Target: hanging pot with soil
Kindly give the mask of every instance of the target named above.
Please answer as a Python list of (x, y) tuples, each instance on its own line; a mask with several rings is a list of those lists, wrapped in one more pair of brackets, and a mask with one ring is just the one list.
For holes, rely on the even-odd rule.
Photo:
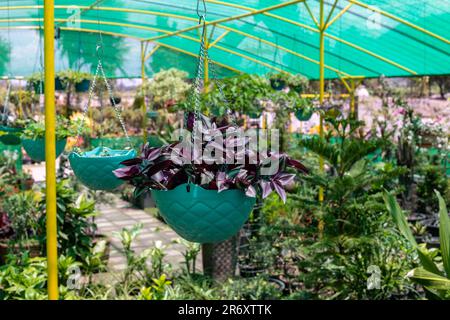
[[(133, 148), (130, 137), (128, 135), (120, 111), (115, 102), (115, 98), (112, 94), (108, 81), (99, 58), (96, 71), (95, 76), (92, 82), (92, 88), (88, 87), (90, 95), (83, 109), (83, 120), (89, 108), (93, 93), (96, 87), (98, 75), (101, 75), (103, 81), (108, 90), (110, 100), (113, 104), (115, 112), (124, 134), (125, 142), (129, 145), (129, 149), (116, 150), (101, 146), (97, 147), (92, 150), (83, 152), (77, 149), (69, 155), (70, 164), (76, 177), (87, 187), (93, 190), (97, 190), (112, 191), (124, 183), (124, 181), (120, 180), (114, 175), (113, 171), (121, 168), (121, 163), (136, 157), (136, 152)], [(84, 123), (80, 121), (78, 133), (82, 132)]]
[[(232, 164), (216, 163), (208, 164), (202, 161), (189, 159), (187, 154), (179, 152), (185, 142), (176, 143), (156, 148), (146, 145), (138, 158), (128, 160), (121, 163), (126, 166), (114, 171), (115, 175), (119, 178), (128, 181), (136, 187), (136, 194), (141, 194), (149, 189), (161, 214), (167, 223), (182, 237), (192, 242), (213, 243), (225, 240), (236, 234), (248, 218), (259, 192), (265, 198), (274, 190), (285, 200), (286, 195), (284, 188), (294, 179), (295, 175), (286, 173), (286, 166), (292, 167), (305, 173), (306, 168), (299, 162), (289, 158), (285, 155), (274, 155), (274, 161), (279, 161), (278, 170), (273, 176), (265, 176), (260, 174), (265, 162), (261, 158), (258, 163)], [(221, 141), (224, 143), (238, 144), (247, 152), (246, 159), (249, 155), (248, 139), (234, 136)], [(219, 125), (210, 123), (211, 127), (201, 129), (202, 134), (207, 134)], [(207, 150), (209, 142), (204, 139), (199, 150)], [(228, 125), (221, 123), (221, 132), (226, 136)], [(187, 123), (191, 124), (193, 114), (189, 114)], [(208, 123), (205, 116), (198, 116)], [(201, 182), (208, 176), (208, 181)]]
[(124, 183), (124, 181), (118, 179), (113, 173), (113, 171), (121, 167), (120, 163), (126, 160), (134, 158), (136, 155), (136, 150), (115, 150), (105, 147), (98, 147), (90, 151), (84, 152), (72, 152), (69, 156), (69, 161), (72, 169), (75, 175), (80, 181), (84, 185), (92, 190), (97, 190), (112, 191)]

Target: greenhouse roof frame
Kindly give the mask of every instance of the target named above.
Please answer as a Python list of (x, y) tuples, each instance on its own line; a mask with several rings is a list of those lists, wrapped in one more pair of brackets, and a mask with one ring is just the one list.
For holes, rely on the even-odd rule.
[[(417, 1), (333, 0), (325, 1), (327, 11), (323, 33), (326, 40), (325, 46), (326, 78), (395, 76), (450, 75), (450, 54), (449, 27), (434, 17), (436, 10), (431, 0), (420, 1), (429, 11), (423, 10), (422, 19), (412, 20), (420, 8)], [(210, 29), (210, 46), (212, 59), (220, 66), (234, 72), (260, 73), (275, 72), (301, 73), (311, 79), (318, 79), (319, 51), (318, 44), (321, 31), (317, 17), (319, 0), (259, 1), (250, 1), (244, 6), (237, 1), (205, 0), (208, 6), (207, 24)], [(160, 2), (156, 1), (85, 0), (81, 1), (55, 0), (56, 23), (64, 31), (96, 33), (133, 39), (145, 44), (150, 43), (193, 57), (197, 56), (199, 40), (197, 32), (199, 27), (195, 9), (195, 1), (185, 0)], [(5, 22), (12, 29), (42, 29), (42, 17), (36, 17), (34, 11), (43, 10), (42, 0), (15, 0), (24, 5), (1, 6), (0, 10), (0, 29), (6, 29)], [(378, 15), (373, 25), (376, 30), (381, 29), (380, 33), (375, 32), (375, 36), (356, 36), (348, 39), (348, 32), (354, 29), (352, 22), (371, 19), (370, 13)], [(73, 18), (66, 12), (74, 8), (78, 9), (80, 27), (68, 26)], [(431, 19), (436, 19), (440, 33), (425, 27)], [(379, 43), (386, 45), (385, 51), (370, 43), (384, 37), (387, 39)], [(442, 4), (444, 16), (450, 15), (450, 7), (445, 0)], [(344, 28), (346, 32), (342, 35), (342, 26), (336, 27), (344, 19), (350, 17)], [(6, 9), (13, 17), (7, 19), (1, 18)], [(399, 10), (400, 1), (404, 7), (412, 6), (410, 10)], [(298, 33), (303, 33), (305, 40), (297, 38)], [(154, 25), (146, 21), (161, 19)], [(391, 11), (385, 9), (389, 4), (393, 4)], [(276, 26), (287, 31), (284, 35)], [(401, 39), (406, 44), (401, 48)], [(298, 50), (299, 44), (304, 50)], [(146, 55), (147, 60), (153, 55)], [(177, 27), (167, 27), (171, 24)]]

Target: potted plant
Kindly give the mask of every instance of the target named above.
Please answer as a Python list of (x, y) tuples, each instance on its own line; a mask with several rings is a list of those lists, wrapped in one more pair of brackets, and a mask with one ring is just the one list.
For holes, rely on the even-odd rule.
[(309, 99), (299, 97), (297, 98), (296, 98), (293, 104), (294, 106), (295, 114), (296, 118), (300, 121), (306, 121), (310, 120), (315, 110), (313, 104), (313, 102)]
[[(28, 87), (33, 90), (36, 94), (43, 94), (45, 89), (45, 84), (44, 77), (42, 73), (35, 73), (28, 77), (27, 82), (28, 80)], [(55, 77), (55, 90), (60, 91), (62, 91), (66, 89), (67, 83), (63, 80), (65, 80), (63, 74), (59, 73), (57, 73)]]
[(61, 82), (62, 87), (65, 89), (71, 90), (72, 87), (74, 87), (76, 92), (87, 92), (89, 89), (92, 77), (91, 74), (74, 70), (66, 70), (58, 72), (57, 77)]
[(28, 77), (27, 80), (27, 85), (28, 89), (33, 91), (37, 94), (43, 94), (44, 92), (44, 81), (43, 79), (44, 77), (42, 73), (34, 73)]
[(89, 90), (91, 82), (91, 76), (89, 73), (85, 73), (80, 72), (76, 73), (75, 74), (75, 91), (78, 92), (86, 92)]
[(305, 77), (301, 75), (289, 75), (288, 77), (287, 84), (291, 90), (292, 89), (295, 92), (299, 94), (303, 92), (304, 92), (308, 85), (308, 79)]
[(269, 76), (270, 84), (273, 89), (278, 91), (282, 90), (287, 86), (289, 77), (289, 74), (285, 73), (270, 73)]
[[(273, 91), (267, 79), (261, 76), (255, 75), (244, 74), (238, 76), (222, 79), (219, 84), (217, 80), (208, 92), (202, 94), (201, 98), (203, 107), (203, 112), (209, 111), (216, 116), (222, 116), (226, 115), (227, 110), (231, 112), (245, 114), (252, 118), (259, 118), (264, 110), (261, 105), (261, 101), (267, 99)], [(186, 111), (192, 111), (188, 102), (186, 102), (187, 108), (182, 109)]]
[(113, 173), (113, 171), (121, 167), (121, 162), (130, 159), (135, 158), (136, 154), (135, 150), (115, 150), (101, 146), (89, 151), (83, 152), (79, 150), (76, 150), (69, 155), (69, 161), (72, 169), (77, 178), (86, 186), (92, 190), (101, 190), (110, 191), (115, 189), (124, 183), (124, 181), (117, 178)]
[[(230, 133), (236, 134), (238, 129), (230, 125), (226, 119), (216, 119), (212, 121), (203, 115), (196, 115), (204, 122), (200, 129), (202, 133), (197, 135), (203, 142), (194, 146), (198, 152), (191, 153), (183, 151), (185, 147), (192, 146), (192, 141), (182, 141), (156, 148), (145, 145), (139, 157), (122, 162), (125, 167), (115, 170), (115, 174), (118, 178), (128, 181), (136, 187), (135, 194), (139, 195), (150, 190), (158, 208), (167, 223), (182, 237), (192, 242), (211, 243), (223, 241), (235, 235), (248, 218), (258, 194), (265, 198), (274, 190), (285, 200), (286, 194), (284, 187), (295, 178), (295, 174), (287, 172), (291, 167), (303, 172), (308, 171), (301, 163), (283, 154), (271, 154), (265, 158), (260, 157), (254, 164), (247, 161), (254, 155), (248, 147), (248, 138), (234, 136)], [(224, 151), (231, 142), (243, 147), (242, 159), (248, 159), (242, 164), (225, 164), (223, 156), (217, 154), (219, 164), (197, 156), (213, 147)], [(271, 175), (261, 175), (262, 169), (272, 162), (278, 163), (278, 170)], [(193, 134), (196, 123), (194, 113), (188, 113), (187, 130)], [(222, 137), (222, 142), (204, 141), (213, 134)]]
[[(23, 132), (21, 136), (22, 140), (22, 144), (28, 155), (31, 159), (38, 162), (45, 161), (45, 125), (44, 121), (33, 121), (28, 124)], [(64, 151), (67, 141), (67, 137), (71, 135), (72, 131), (69, 125), (69, 121), (63, 117), (59, 116), (57, 119), (56, 132), (56, 158)]]
[(34, 257), (40, 255), (41, 249), (38, 239), (38, 234), (39, 226), (38, 221), (40, 213), (38, 206), (39, 195), (32, 191), (27, 191), (16, 193), (3, 199), (1, 205), (2, 213), (0, 213), (0, 260), (4, 260), (4, 257), (9, 253), (17, 254), (24, 250), (29, 251), (30, 256)]
[(20, 138), (20, 134), (23, 130), (23, 126), (21, 121), (7, 122), (9, 121), (0, 121), (0, 142), (4, 144), (5, 145), (19, 145), (21, 142)]

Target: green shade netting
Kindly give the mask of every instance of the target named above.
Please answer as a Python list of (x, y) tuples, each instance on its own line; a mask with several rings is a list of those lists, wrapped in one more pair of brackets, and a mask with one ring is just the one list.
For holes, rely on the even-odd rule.
[[(337, 0), (333, 11), (334, 0), (324, 0), (325, 17), (331, 12), (330, 21), (338, 17), (325, 32), (325, 77), (352, 76), (377, 77), (384, 75), (389, 77), (402, 76), (450, 74), (450, 24), (450, 0)], [(196, 0), (143, 1), (96, 0), (55, 0), (56, 24), (61, 28), (61, 36), (56, 42), (57, 49), (56, 56), (58, 70), (70, 68), (91, 71), (96, 61), (95, 49), (98, 31), (102, 31), (105, 44), (105, 67), (109, 77), (141, 77), (140, 55), (141, 41), (193, 26), (197, 24)], [(318, 21), (320, 0), (306, 0), (291, 4), (286, 7), (210, 26), (211, 42), (218, 40), (210, 50), (210, 56), (220, 66), (218, 73), (223, 76), (239, 72), (262, 74), (283, 70), (292, 73), (300, 73), (312, 79), (319, 78), (319, 31), (308, 10)], [(25, 76), (40, 70), (39, 52), (43, 50), (38, 30), (43, 26), (43, 0), (1, 0), (0, 17), (0, 75)], [(159, 44), (159, 49), (146, 63), (148, 76), (162, 68), (177, 67), (187, 71), (193, 76), (199, 45), (198, 29), (180, 34), (155, 40), (149, 44), (147, 52)], [(229, 1), (207, 0), (207, 20), (212, 21), (244, 14), (257, 10), (292, 1), (253, 0), (245, 1)]]

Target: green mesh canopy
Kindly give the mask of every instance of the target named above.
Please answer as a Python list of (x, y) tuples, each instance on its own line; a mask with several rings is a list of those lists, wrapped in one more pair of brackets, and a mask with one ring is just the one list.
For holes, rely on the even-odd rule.
[[(149, 76), (163, 68), (177, 67), (193, 74), (199, 49), (199, 29), (192, 29), (198, 22), (195, 0), (126, 1), (116, 0), (55, 0), (55, 18), (61, 34), (56, 41), (56, 58), (58, 71), (69, 68), (92, 72), (96, 64), (95, 47), (101, 30), (104, 44), (104, 61), (108, 76), (126, 78), (141, 77), (141, 43), (146, 50), (146, 72)], [(325, 32), (325, 78), (354, 76), (377, 77), (384, 75), (389, 77), (400, 76), (435, 75), (450, 74), (450, 0), (324, 0)], [(225, 76), (240, 72), (260, 74), (283, 71), (302, 74), (311, 79), (319, 78), (319, 46), (320, 0), (291, 1), (253, 0), (244, 1), (230, 0), (224, 1), (206, 0), (208, 28), (210, 39), (210, 56), (217, 64), (220, 75)], [(43, 11), (43, 0), (10, 0), (0, 2), (0, 75), (11, 76), (25, 76), (41, 70)], [(183, 32), (174, 33), (187, 28), (192, 28)]]

